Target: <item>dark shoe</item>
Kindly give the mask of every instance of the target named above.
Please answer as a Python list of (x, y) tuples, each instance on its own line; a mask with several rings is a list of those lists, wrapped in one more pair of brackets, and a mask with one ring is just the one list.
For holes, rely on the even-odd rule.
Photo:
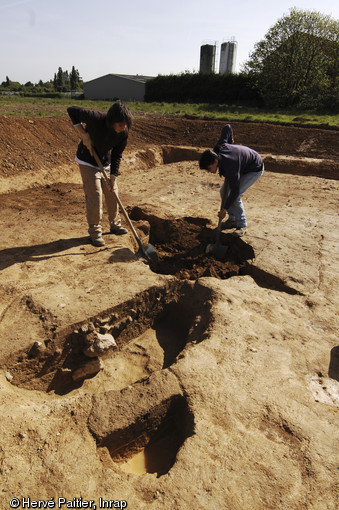
[(119, 235), (123, 235), (128, 233), (128, 230), (125, 228), (121, 226), (119, 227), (111, 227), (110, 229), (110, 233), (112, 234)]
[(105, 246), (105, 242), (101, 235), (98, 236), (94, 238), (91, 237), (90, 239), (93, 246), (98, 247), (100, 247)]
[(236, 237), (241, 237), (247, 233), (247, 227), (237, 227), (232, 233), (233, 236)]
[(237, 227), (237, 224), (235, 220), (227, 219), (227, 220), (221, 223), (221, 230), (232, 229)]

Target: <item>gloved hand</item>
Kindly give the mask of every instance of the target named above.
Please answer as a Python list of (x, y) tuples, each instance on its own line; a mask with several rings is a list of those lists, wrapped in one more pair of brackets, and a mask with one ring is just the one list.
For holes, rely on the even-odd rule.
[(82, 141), (83, 143), (87, 148), (92, 156), (93, 156), (93, 153), (92, 148), (93, 144), (90, 136), (89, 133), (85, 132), (82, 135)]
[(225, 209), (221, 209), (218, 213), (218, 217), (222, 219), (224, 218), (226, 214), (226, 210)]

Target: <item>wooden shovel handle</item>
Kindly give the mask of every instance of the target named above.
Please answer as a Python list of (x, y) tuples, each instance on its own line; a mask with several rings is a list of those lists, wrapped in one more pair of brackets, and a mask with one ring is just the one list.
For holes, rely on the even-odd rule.
[(122, 211), (125, 217), (125, 218), (129, 225), (137, 241), (140, 248), (143, 249), (141, 241), (137, 234), (137, 233), (122, 203), (121, 202), (119, 197), (112, 187), (112, 184), (110, 180), (107, 176), (102, 164), (95, 150), (92, 145), (91, 151), (94, 157), (103, 176), (105, 182), (108, 187), (115, 196)]
[[(223, 187), (224, 186), (222, 194), (220, 209), (219, 213), (220, 212), (223, 210), (223, 206), (225, 199), (227, 191), (226, 179), (225, 178)], [(218, 225), (217, 230), (217, 236), (220, 237), (221, 226), (222, 222), (223, 219), (219, 217)]]

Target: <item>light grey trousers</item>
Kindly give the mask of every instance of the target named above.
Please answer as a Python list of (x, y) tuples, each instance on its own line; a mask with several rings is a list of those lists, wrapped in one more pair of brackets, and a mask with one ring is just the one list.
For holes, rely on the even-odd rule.
[[(100, 170), (89, 166), (79, 164), (83, 185), (86, 204), (86, 213), (87, 221), (89, 226), (88, 231), (91, 237), (96, 237), (102, 233), (102, 228), (101, 224), (103, 212), (103, 194), (105, 199), (110, 227), (121, 227), (121, 220), (119, 212), (119, 208), (117, 200), (115, 196), (108, 187), (102, 175)], [(112, 175), (113, 188), (116, 194), (118, 194), (117, 179)], [(109, 171), (105, 171), (109, 180), (110, 178)]]
[[(241, 176), (240, 181), (240, 193), (238, 196), (227, 210), (228, 214), (228, 219), (233, 220), (237, 223), (237, 227), (243, 228), (247, 226), (245, 211), (241, 195), (261, 177), (264, 172), (264, 164), (262, 170), (258, 172), (252, 172)], [(225, 184), (225, 181), (220, 189), (220, 195), (223, 196), (223, 192)], [(227, 197), (231, 191), (229, 187), (226, 182), (227, 188)]]

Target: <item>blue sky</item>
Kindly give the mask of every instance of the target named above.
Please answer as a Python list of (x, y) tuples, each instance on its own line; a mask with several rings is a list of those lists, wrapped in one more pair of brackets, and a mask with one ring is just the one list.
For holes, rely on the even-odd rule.
[(81, 77), (86, 81), (111, 73), (152, 75), (199, 71), (200, 45), (217, 42), (218, 49), (222, 42), (234, 37), (238, 44), (237, 48), (236, 71), (239, 71), (257, 42), (262, 39), (270, 28), (293, 7), (318, 11), (339, 19), (339, 2), (332, 0), (317, 1), (313, 0), (238, 0), (231, 2), (224, 0), (124, 0), (0, 0), (0, 82), (8, 78), (21, 83), (51, 80), (59, 68), (70, 71), (73, 65), (78, 69)]

